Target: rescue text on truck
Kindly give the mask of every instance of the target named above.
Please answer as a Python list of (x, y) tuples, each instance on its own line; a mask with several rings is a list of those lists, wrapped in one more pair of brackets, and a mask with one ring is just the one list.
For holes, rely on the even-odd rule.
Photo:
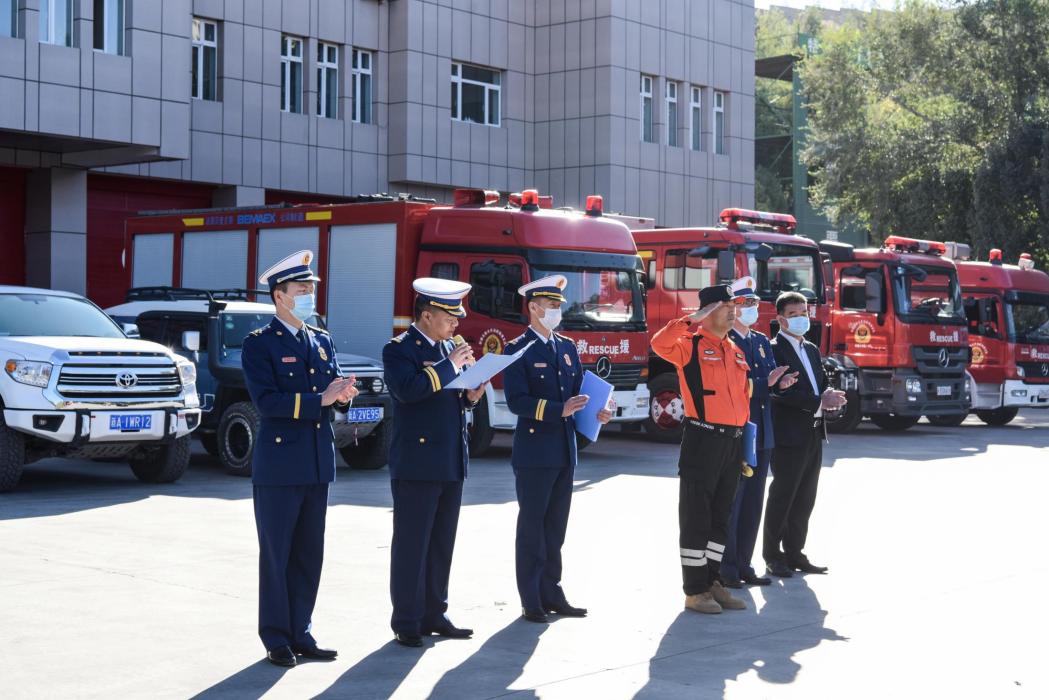
[(897, 431), (911, 427), (924, 415), (932, 418), (965, 416), (971, 404), (966, 366), (969, 358), (968, 335), (955, 263), (944, 257), (945, 243), (890, 235), (881, 248), (858, 249), (836, 241), (822, 241), (819, 246), (829, 257), (833, 275), (828, 281), (832, 292), (830, 331), (830, 356), (857, 372), (858, 384), (849, 394), (849, 401), (843, 413), (834, 420), (828, 419), (828, 428), (838, 433), (853, 430), (866, 415), (882, 429)]
[[(991, 249), (988, 262), (972, 261), (970, 246), (958, 243), (947, 243), (947, 253), (955, 262), (958, 269), (968, 326), (972, 359), (969, 370), (973, 378), (972, 407), (977, 416), (988, 425), (1004, 425), (1011, 421), (1022, 407), (1049, 408), (1049, 275), (1035, 268), (1030, 255), (1022, 254), (1016, 265), (1003, 263), (1001, 250)], [(948, 425), (961, 423), (962, 417), (936, 423)]]

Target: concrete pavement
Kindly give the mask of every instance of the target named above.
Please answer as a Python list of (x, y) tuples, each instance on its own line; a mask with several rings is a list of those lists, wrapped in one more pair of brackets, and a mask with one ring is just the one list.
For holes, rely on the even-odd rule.
[(325, 570), (315, 620), (316, 638), (341, 652), (336, 663), (306, 663), (286, 673), (264, 662), (255, 629), (257, 555), (249, 481), (228, 477), (203, 453), (180, 483), (159, 487), (138, 484), (125, 465), (51, 462), (30, 466), (18, 491), (0, 496), (0, 698), (469, 698), (516, 697), (558, 698), (859, 697), (1049, 697), (1043, 658), (1049, 601), (1041, 592), (1049, 571), (1041, 546), (1046, 532), (1045, 495), (1049, 490), (1049, 414), (1030, 411), (1006, 428), (988, 428), (974, 418), (954, 430), (923, 425), (899, 435), (866, 425), (854, 436), (831, 436), (807, 549), (814, 562), (831, 566), (831, 575), (802, 577), (743, 591), (749, 610), (709, 617), (683, 611), (676, 535), (676, 448), (609, 434), (582, 455), (565, 555), (565, 588), (573, 603), (591, 608), (586, 620), (561, 619), (546, 627), (520, 621), (513, 571), (514, 499), (507, 437), (499, 437), (493, 455), (475, 461), (467, 483), (451, 586), (451, 618), (477, 631), (473, 641), (430, 640), (423, 650), (406, 650), (390, 643), (388, 587), (390, 500), (387, 472), (341, 472), (331, 494)]

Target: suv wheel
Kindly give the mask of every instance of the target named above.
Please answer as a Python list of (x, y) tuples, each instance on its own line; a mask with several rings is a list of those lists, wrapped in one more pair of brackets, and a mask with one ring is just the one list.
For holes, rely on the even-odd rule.
[(130, 466), (135, 476), (141, 481), (147, 483), (171, 483), (178, 480), (185, 472), (189, 464), (191, 447), (191, 437), (186, 435), (166, 445), (158, 447), (143, 447), (129, 459)]
[(18, 483), (22, 473), (25, 460), (25, 445), (23, 435), (7, 427), (3, 423), (2, 413), (0, 416), (0, 492), (11, 491)]
[(260, 419), (258, 412), (252, 403), (244, 401), (233, 404), (224, 412), (220, 421), (217, 436), (219, 458), (227, 472), (232, 475), (246, 477), (251, 476), (252, 470), (251, 466), (253, 449), (258, 434)]
[(389, 452), (392, 441), (392, 419), (386, 418), (369, 435), (357, 441), (339, 449), (340, 454), (351, 469), (374, 470), (380, 469), (388, 463)]

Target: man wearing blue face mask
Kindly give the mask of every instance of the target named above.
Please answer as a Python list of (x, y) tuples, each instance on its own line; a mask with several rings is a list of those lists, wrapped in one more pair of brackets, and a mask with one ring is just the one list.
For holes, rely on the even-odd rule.
[(807, 573), (826, 573), (828, 568), (812, 564), (803, 551), (807, 536), (809, 519), (814, 506), (822, 460), (822, 444), (825, 437), (823, 411), (842, 407), (845, 402), (845, 393), (829, 387), (819, 350), (804, 338), (810, 327), (807, 299), (797, 292), (785, 292), (776, 299), (776, 308), (780, 331), (771, 343), (777, 365), (787, 365), (791, 373), (799, 375), (798, 381), (788, 389), (775, 388), (772, 392), (774, 437), (775, 443), (771, 463), (773, 478), (767, 501), (763, 542), (763, 555), (768, 572), (779, 577), (791, 577), (795, 570)]
[(277, 312), (270, 324), (253, 332), (243, 341), (242, 362), (247, 387), (260, 419), (252, 460), (253, 499), (259, 546), (259, 634), (271, 663), (289, 668), (296, 665), (299, 657), (328, 661), (336, 659), (336, 651), (319, 647), (311, 632), (313, 609), (316, 601), (322, 565), (328, 488), (335, 477), (334, 435), (331, 427), (332, 407), (345, 407), (357, 394), (354, 377), (341, 377), (332, 340), (326, 331), (304, 323), (314, 316), (315, 283), (319, 280), (310, 268), (313, 253), (299, 250), (265, 271), (258, 282), (269, 287)]
[(773, 435), (771, 392), (774, 387), (785, 391), (798, 380), (798, 372), (788, 372), (788, 365), (777, 366), (772, 347), (767, 336), (753, 329), (758, 320), (760, 299), (755, 292), (756, 283), (750, 276), (737, 279), (731, 286), (734, 297), (745, 299), (739, 307), (735, 324), (728, 337), (744, 352), (753, 382), (753, 393), (750, 399), (750, 421), (756, 425), (756, 447), (757, 463), (751, 465), (754, 473), (740, 481), (729, 518), (727, 542), (720, 570), (721, 580), (727, 588), (740, 588), (744, 585), (769, 585), (772, 580), (757, 575), (751, 562), (759, 530), (767, 476), (774, 442)]

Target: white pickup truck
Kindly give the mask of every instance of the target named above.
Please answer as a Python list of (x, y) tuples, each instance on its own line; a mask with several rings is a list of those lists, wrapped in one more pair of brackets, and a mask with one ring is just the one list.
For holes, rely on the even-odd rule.
[(129, 339), (115, 322), (94, 304), (79, 295), (54, 290), (0, 286), (0, 388), (0, 491), (10, 490), (18, 483), (25, 464), (44, 458), (60, 457), (84, 459), (127, 460), (136, 478), (150, 483), (173, 482), (184, 473), (190, 457), (190, 433), (199, 425), (201, 416), (195, 383), (195, 366), (157, 343)]

